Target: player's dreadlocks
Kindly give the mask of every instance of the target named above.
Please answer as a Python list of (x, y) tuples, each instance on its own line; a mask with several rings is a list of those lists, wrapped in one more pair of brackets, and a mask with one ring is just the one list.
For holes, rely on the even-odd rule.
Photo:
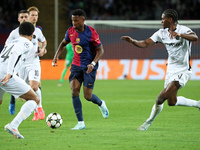
[(171, 17), (172, 18), (174, 23), (177, 24), (178, 22), (178, 14), (176, 10), (172, 9), (167, 9), (162, 13), (167, 17)]

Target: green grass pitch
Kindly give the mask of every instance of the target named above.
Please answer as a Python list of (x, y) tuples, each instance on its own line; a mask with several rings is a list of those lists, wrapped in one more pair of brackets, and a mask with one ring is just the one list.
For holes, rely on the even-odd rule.
[[(33, 121), (32, 122), (33, 114), (19, 125), (19, 131), (26, 139), (16, 139), (10, 134), (4, 131), (4, 126), (12, 120), (19, 111), (23, 102), (19, 101), (16, 101), (16, 111), (15, 115), (10, 115), (8, 110), (10, 95), (6, 93), (4, 97), (3, 103), (0, 107), (1, 120), (0, 123), (0, 150), (37, 150), (35, 149), (48, 150), (100, 150), (104, 149), (109, 150), (165, 150), (197, 150), (200, 146), (200, 113), (197, 108), (189, 107), (183, 107), (179, 106), (175, 107), (169, 107), (166, 102), (162, 111), (147, 131), (137, 131), (137, 128), (149, 117), (152, 107), (159, 92), (163, 89), (164, 81), (157, 81), (119, 80), (96, 80), (94, 92), (100, 99), (105, 100), (110, 113), (108, 120), (103, 118), (98, 107), (92, 103), (87, 101), (83, 98), (83, 94), (81, 89), (80, 97), (82, 102), (84, 119), (86, 127), (86, 130), (75, 131), (69, 130), (77, 124), (77, 120), (73, 108), (71, 97), (71, 93), (68, 81), (65, 81), (62, 87), (57, 86), (58, 80), (42, 80), (42, 89), (43, 107), (47, 116), (49, 113), (54, 112), (60, 113), (63, 119), (63, 123), (61, 127), (53, 130), (48, 127), (45, 120)], [(189, 81), (185, 87), (179, 91), (178, 95), (197, 100), (200, 98), (200, 81)]]

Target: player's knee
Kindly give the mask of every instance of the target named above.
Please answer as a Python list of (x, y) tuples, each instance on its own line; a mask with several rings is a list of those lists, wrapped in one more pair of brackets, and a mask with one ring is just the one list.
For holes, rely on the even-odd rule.
[(176, 99), (170, 98), (167, 99), (167, 104), (170, 106), (175, 106), (176, 104)]
[(2, 104), (2, 100), (0, 100), (0, 106)]
[(168, 102), (168, 106), (175, 106), (176, 103), (174, 103)]
[(92, 95), (90, 94), (84, 94), (84, 98), (89, 101), (92, 99)]
[(38, 86), (36, 85), (31, 85), (31, 88), (35, 91), (39, 90), (38, 89)]
[(39, 87), (40, 83), (41, 82), (33, 81), (31, 79), (30, 84), (31, 88), (35, 91), (37, 91)]
[(175, 106), (176, 102), (174, 101), (168, 100), (168, 106)]
[(72, 89), (71, 92), (72, 96), (75, 96), (73, 97), (78, 96), (79, 96), (79, 91), (75, 89)]

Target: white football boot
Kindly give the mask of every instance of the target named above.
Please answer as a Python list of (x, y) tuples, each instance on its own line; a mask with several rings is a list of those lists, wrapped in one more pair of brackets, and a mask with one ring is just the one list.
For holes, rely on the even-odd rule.
[(141, 131), (145, 131), (146, 130), (150, 127), (152, 123), (149, 123), (145, 121), (137, 130)]
[(6, 125), (5, 126), (4, 128), (6, 129), (4, 130), (12, 134), (14, 137), (15, 138), (19, 139), (20, 138), (24, 139), (24, 137), (20, 134), (18, 130), (14, 129), (10, 123)]
[(107, 108), (104, 100), (102, 100), (102, 103), (100, 107), (99, 105), (99, 107), (104, 118), (108, 118), (109, 114), (109, 112)]
[(72, 130), (81, 130), (86, 128), (84, 123), (80, 122), (78, 122), (78, 124), (73, 128), (70, 129)]

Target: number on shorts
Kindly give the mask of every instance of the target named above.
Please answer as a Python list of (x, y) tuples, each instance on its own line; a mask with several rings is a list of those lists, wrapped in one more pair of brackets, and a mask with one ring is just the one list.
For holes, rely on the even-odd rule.
[(179, 76), (178, 74), (178, 78), (181, 79), (181, 78), (183, 74), (182, 74)]
[(35, 76), (39, 76), (39, 70), (35, 70)]

